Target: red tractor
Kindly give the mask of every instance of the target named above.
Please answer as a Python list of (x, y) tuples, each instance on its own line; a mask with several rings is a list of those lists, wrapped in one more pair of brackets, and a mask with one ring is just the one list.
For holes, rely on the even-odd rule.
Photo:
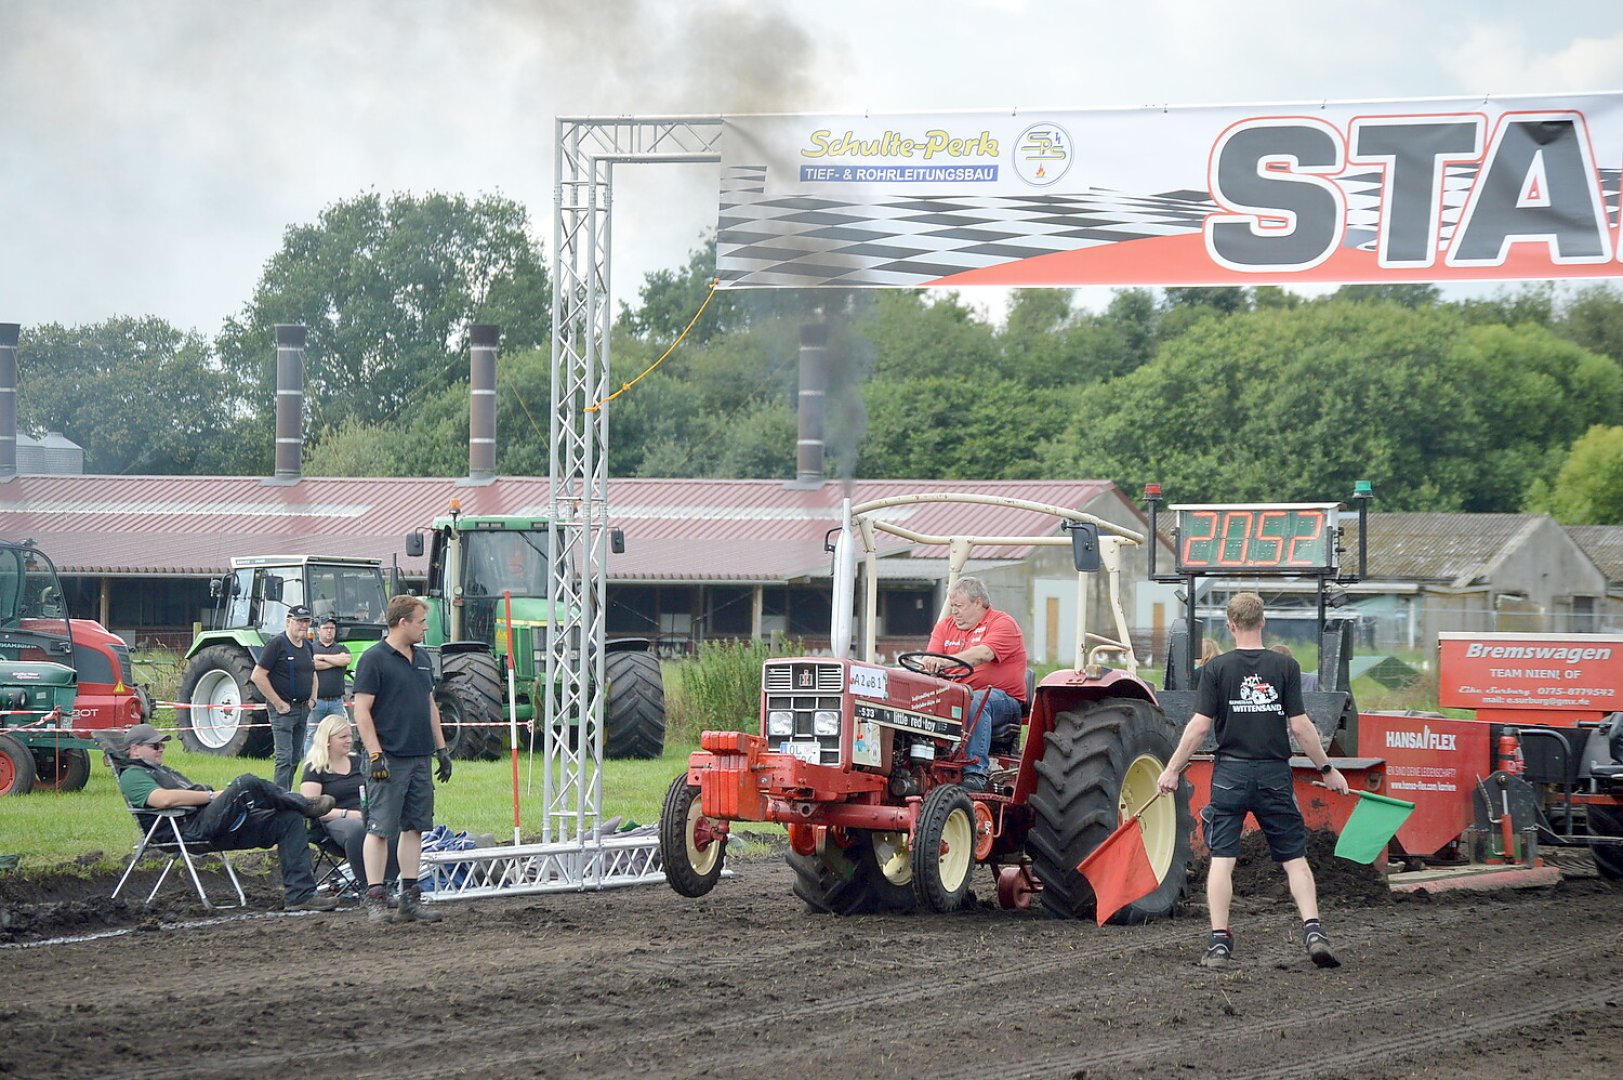
[[(1076, 510), (989, 496), (936, 494), (885, 499), (846, 508), (835, 546), (833, 656), (772, 659), (764, 665), (759, 734), (711, 730), (667, 792), (659, 831), (666, 879), (678, 893), (695, 898), (708, 892), (720, 877), (731, 822), (775, 821), (787, 826), (796, 894), (814, 911), (842, 915), (923, 908), (945, 912), (962, 906), (977, 864), (993, 870), (1003, 907), (1025, 908), (1035, 894), (1054, 916), (1079, 919), (1094, 914), (1093, 890), (1075, 868), (1127, 817), (1140, 812), (1146, 849), (1159, 883), (1154, 892), (1116, 913), (1112, 922), (1135, 923), (1171, 914), (1184, 892), (1192, 826), (1187, 782), (1173, 797), (1156, 799), (1156, 779), (1176, 746), (1179, 731), (1158, 707), (1153, 689), (1138, 676), (1119, 596), (1121, 548), (1142, 544), (1143, 536)], [(1035, 686), (1021, 724), (993, 733), (991, 783), (985, 792), (962, 787), (968, 732), (976, 723), (963, 665), (930, 675), (922, 653), (903, 654), (896, 669), (875, 663), (875, 626), (867, 621), (862, 659), (851, 658), (852, 612), (859, 577), (868, 613), (876, 610), (878, 533), (949, 549), (949, 592), (976, 544), (1071, 544), (1077, 575), (1076, 667), (1054, 673)], [(944, 501), (1011, 507), (1058, 517), (1070, 537), (931, 536), (906, 529), (899, 506)], [(1085, 630), (1090, 575), (1104, 568), (1116, 636), (1100, 637)]]

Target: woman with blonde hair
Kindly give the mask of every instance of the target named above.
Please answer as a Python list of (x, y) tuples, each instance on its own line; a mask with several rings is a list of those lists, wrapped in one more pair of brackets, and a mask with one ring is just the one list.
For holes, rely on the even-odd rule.
[[(364, 892), (367, 886), (362, 849), (366, 833), (365, 792), (366, 771), (354, 747), (354, 733), (347, 716), (334, 714), (324, 717), (316, 729), (301, 778), (300, 793), (310, 797), (329, 794), (335, 799), (335, 808), (320, 819), (320, 825), (331, 839), (343, 847), (352, 873)], [(385, 875), (392, 879), (398, 877), (398, 865), (392, 856)]]

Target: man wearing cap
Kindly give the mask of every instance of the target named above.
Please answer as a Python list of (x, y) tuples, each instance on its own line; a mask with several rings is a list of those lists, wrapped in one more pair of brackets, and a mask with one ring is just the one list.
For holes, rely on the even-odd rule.
[(304, 751), (306, 719), (315, 702), (315, 671), (314, 652), (309, 637), (311, 611), (302, 604), (288, 609), (284, 632), (272, 637), (263, 648), (250, 678), (267, 703), (274, 744), (274, 781), (280, 788), (291, 789), (295, 781), (297, 763)]
[(328, 614), (319, 620), (313, 649), (316, 683), (316, 702), (307, 719), (304, 753), (308, 758), (311, 739), (316, 728), (327, 715), (347, 716), (343, 700), (344, 688), (344, 677), (352, 659), (349, 649), (336, 641), (338, 627), (336, 616)]
[[(259, 776), (243, 773), (219, 793), (196, 783), (163, 764), (164, 749), (170, 737), (144, 722), (131, 727), (124, 737), (128, 763), (119, 771), (118, 786), (131, 807), (156, 809), (193, 808), (179, 823), (181, 834), (189, 842), (209, 843), (229, 851), (278, 846), (284, 892), (283, 907), (288, 910), (327, 911), (337, 906), (336, 897), (315, 895), (315, 881), (310, 863), (306, 819), (316, 820), (334, 808), (334, 797), (324, 795), (311, 799), (281, 788)], [(151, 819), (143, 815), (142, 829), (150, 829)]]

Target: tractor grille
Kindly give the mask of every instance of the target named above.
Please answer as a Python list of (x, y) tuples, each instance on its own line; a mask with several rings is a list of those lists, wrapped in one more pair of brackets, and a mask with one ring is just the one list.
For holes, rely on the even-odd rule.
[[(836, 663), (793, 662), (766, 665), (764, 672), (765, 708), (763, 731), (772, 749), (792, 754), (808, 762), (836, 766), (840, 764), (840, 726), (843, 713), (844, 668)], [(824, 714), (822, 733), (818, 732), (817, 713)]]
[(844, 667), (838, 663), (790, 662), (786, 663), (767, 663), (764, 672), (764, 688), (768, 693), (779, 692), (790, 692), (841, 693), (844, 689)]

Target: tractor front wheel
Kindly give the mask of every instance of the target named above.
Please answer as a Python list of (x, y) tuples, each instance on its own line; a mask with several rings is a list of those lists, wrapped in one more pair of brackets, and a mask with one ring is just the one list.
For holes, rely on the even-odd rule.
[(796, 875), (794, 894), (805, 902), (808, 912), (844, 916), (908, 911), (915, 905), (905, 834), (869, 832), (857, 829), (843, 835), (844, 847), (833, 829), (819, 829), (816, 848), (810, 855), (801, 855), (791, 849), (785, 859)]
[(936, 787), (924, 799), (915, 828), (912, 847), (912, 883), (920, 904), (937, 912), (954, 912), (962, 906), (975, 864), (974, 851), (976, 834), (973, 802), (959, 785), (952, 784)]
[(177, 729), (186, 751), (226, 757), (268, 755), (272, 742), (266, 710), (246, 707), (264, 704), (263, 697), (250, 679), (255, 665), (247, 650), (235, 645), (213, 645), (199, 651), (187, 663), (178, 693), (184, 707), (177, 710)]
[(35, 782), (35, 765), (33, 755), (23, 743), (11, 736), (0, 734), (0, 797), (26, 794), (33, 789)]
[(609, 652), (604, 658), (606, 693), (604, 703), (604, 757), (611, 759), (656, 759), (663, 753), (666, 721), (662, 671), (657, 655), (644, 651)]
[(88, 781), (91, 769), (90, 754), (78, 748), (58, 751), (44, 750), (34, 752), (34, 760), (36, 775), (35, 789), (64, 793), (82, 790)]
[(712, 834), (708, 819), (703, 815), (699, 787), (688, 785), (686, 772), (674, 778), (666, 793), (660, 820), (659, 832), (661, 863), (668, 882), (675, 891), (684, 897), (700, 897), (712, 890), (722, 873), (727, 837)]
[(500, 756), (506, 742), (507, 728), (501, 724), (505, 693), (501, 662), (492, 653), (473, 651), (443, 655), (440, 684), (434, 693), (447, 748), (457, 757), (472, 760), (493, 760)]
[(1050, 916), (1080, 919), (1094, 915), (1096, 901), (1090, 884), (1075, 868), (1129, 816), (1139, 811), (1146, 852), (1159, 884), (1152, 893), (1120, 909), (1109, 922), (1130, 925), (1172, 915), (1185, 889), (1193, 824), (1189, 806), (1192, 785), (1183, 780), (1174, 795), (1153, 800), (1158, 776), (1176, 748), (1179, 732), (1158, 708), (1140, 699), (1113, 698), (1085, 704), (1057, 716), (1037, 766), (1037, 785), (1030, 802), (1036, 816), (1026, 842), (1033, 870), (1042, 885), (1041, 900)]
[[(1591, 805), (1587, 808), (1589, 833), (1593, 837), (1607, 836), (1623, 839), (1623, 811), (1610, 807)], [(1595, 845), (1591, 849), (1597, 870), (1602, 877), (1615, 881), (1623, 879), (1623, 842)]]

